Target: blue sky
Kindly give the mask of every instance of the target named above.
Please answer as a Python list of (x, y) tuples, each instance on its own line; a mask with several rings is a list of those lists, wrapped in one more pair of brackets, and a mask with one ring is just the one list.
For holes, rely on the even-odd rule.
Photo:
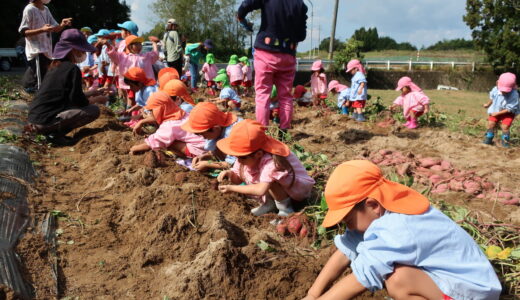
[[(464, 38), (471, 39), (471, 32), (462, 19), (465, 12), (465, 0), (346, 0), (340, 0), (336, 33), (336, 38), (344, 40), (350, 37), (357, 28), (364, 27), (377, 27), (380, 36), (389, 36), (400, 42), (409, 42), (417, 47), (428, 46), (442, 39)], [(312, 42), (315, 47), (318, 42), (318, 37), (323, 38), (330, 36), (331, 29), (334, 0), (303, 0), (309, 8), (307, 28), (308, 27), (307, 39), (299, 47), (299, 51), (309, 50), (311, 46), (311, 19), (312, 7), (309, 2), (313, 3), (314, 8), (312, 22)], [(149, 6), (152, 0), (126, 0), (131, 7), (131, 18), (139, 25), (141, 33), (149, 31), (155, 22)]]

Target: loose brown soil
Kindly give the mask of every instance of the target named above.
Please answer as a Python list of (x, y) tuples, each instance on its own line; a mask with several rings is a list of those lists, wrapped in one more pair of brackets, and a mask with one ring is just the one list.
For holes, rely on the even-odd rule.
[[(110, 113), (104, 112), (100, 119), (75, 133), (82, 140), (73, 147), (51, 148), (28, 146), (32, 159), (39, 162), (37, 184), (29, 199), (33, 216), (39, 218), (49, 211), (61, 211), (56, 257), (34, 229), (25, 235), (18, 247), (28, 278), (36, 288), (37, 298), (70, 297), (114, 299), (163, 299), (164, 295), (172, 299), (302, 299), (333, 250), (331, 246), (314, 251), (310, 246), (312, 238), (299, 239), (279, 236), (269, 222), (273, 217), (254, 217), (249, 211), (255, 203), (235, 194), (222, 194), (215, 190), (212, 178), (196, 172), (190, 172), (167, 158), (163, 167), (151, 168), (145, 165), (143, 155), (131, 156), (128, 149), (139, 140), (127, 129), (118, 124)], [(298, 108), (295, 113), (295, 127), (291, 132), (294, 139), (309, 151), (325, 153), (333, 164), (356, 158), (365, 150), (391, 149), (444, 158), (460, 169), (473, 170), (518, 194), (520, 154), (515, 148), (509, 150), (481, 145), (480, 141), (461, 135), (437, 129), (404, 130), (397, 127), (381, 128), (370, 123), (360, 124), (335, 114), (322, 115), (314, 110)], [(463, 193), (452, 193), (435, 196), (451, 203), (460, 204), (506, 222), (520, 223), (520, 209), (516, 206), (505, 206), (482, 199), (474, 199)], [(51, 263), (56, 258), (58, 262), (58, 296), (52, 274)], [(263, 251), (256, 245), (261, 240), (266, 241), (275, 251)], [(383, 294), (371, 295), (367, 293), (357, 299), (381, 299)], [(246, 116), (251, 116), (250, 104), (245, 103)]]

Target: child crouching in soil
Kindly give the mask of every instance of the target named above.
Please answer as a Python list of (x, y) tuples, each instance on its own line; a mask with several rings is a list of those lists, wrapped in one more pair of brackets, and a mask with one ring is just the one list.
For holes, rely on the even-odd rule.
[[(205, 139), (204, 153), (192, 159), (192, 167), (198, 171), (203, 171), (210, 168), (215, 169), (228, 169), (232, 167), (236, 160), (235, 156), (225, 154), (216, 147), (218, 141), (229, 136), (233, 127), (244, 119), (238, 117), (233, 113), (220, 111), (215, 104), (207, 102), (201, 102), (196, 105), (189, 115), (188, 121), (181, 126), (182, 130), (201, 136)], [(217, 161), (212, 162), (213, 159)]]
[[(232, 184), (220, 184), (219, 189), (222, 193), (235, 192), (255, 196), (259, 198), (261, 205), (251, 210), (254, 215), (259, 216), (274, 211), (277, 207), (279, 216), (287, 216), (293, 212), (291, 200), (301, 201), (309, 197), (315, 181), (309, 176), (299, 159), (292, 153), (287, 145), (265, 134), (266, 128), (256, 121), (250, 120), (244, 120), (236, 125), (232, 130), (230, 136), (217, 142), (217, 147), (224, 153), (235, 156), (237, 160), (231, 170), (221, 172), (217, 179), (221, 183), (226, 179), (230, 180)], [(247, 185), (240, 185), (243, 181)]]
[[(498, 299), (501, 291), (501, 285), (490, 263), (474, 240), (459, 226), (437, 209), (431, 206), (427, 198), (406, 186), (386, 180), (377, 166), (367, 160), (354, 160), (342, 164), (335, 169), (328, 180), (325, 190), (325, 195), (329, 210), (321, 226), (330, 227), (342, 222), (347, 225), (346, 233), (335, 237), (336, 251), (325, 265), (304, 299), (351, 299), (366, 290), (375, 290), (386, 288), (390, 297), (396, 300), (403, 299)], [(344, 272), (349, 265), (353, 271), (332, 285)]]
[(180, 157), (184, 157), (191, 158), (200, 155), (204, 152), (204, 146), (205, 142), (203, 138), (192, 133), (189, 133), (181, 129), (181, 125), (187, 121), (187, 115), (175, 102), (176, 98), (188, 93), (185, 86), (182, 82), (176, 80), (172, 80), (166, 84), (164, 91), (157, 92), (151, 95), (144, 109), (151, 112), (147, 115), (134, 126), (134, 134), (138, 133), (144, 124), (155, 123), (160, 124), (156, 132), (148, 137), (141, 143), (133, 146), (130, 150), (130, 154), (134, 154), (151, 150), (166, 149), (170, 150)]
[(493, 144), (493, 140), (495, 133), (495, 128), (498, 122), (501, 122), (502, 135), (501, 140), (502, 146), (509, 147), (510, 136), (510, 132), (509, 130), (516, 115), (520, 113), (520, 108), (518, 88), (516, 84), (516, 75), (510, 72), (501, 74), (497, 82), (497, 86), (492, 89), (489, 95), (490, 99), (489, 102), (483, 105), (487, 110), (488, 116), (488, 122), (487, 131), (485, 136), (484, 143), (489, 145)]
[(340, 84), (337, 80), (331, 80), (328, 85), (328, 89), (329, 93), (332, 92), (332, 93), (337, 94), (337, 107), (341, 110), (341, 114), (347, 115), (349, 114), (350, 100), (349, 102), (350, 94), (350, 89), (348, 86)]
[(403, 114), (407, 121), (404, 125), (410, 129), (414, 129), (418, 127), (418, 119), (421, 115), (429, 113), (429, 98), (423, 93), (422, 89), (412, 82), (411, 78), (406, 76), (399, 79), (397, 86), (396, 91), (401, 91), (401, 95), (397, 97), (390, 108), (391, 111), (398, 106), (403, 106)]
[(239, 111), (241, 106), (241, 99), (235, 91), (229, 84), (229, 77), (225, 74), (218, 74), (214, 79), (217, 85), (217, 87), (220, 91), (219, 97), (211, 100), (216, 102), (217, 104), (222, 103), (226, 108), (230, 108), (236, 111)]

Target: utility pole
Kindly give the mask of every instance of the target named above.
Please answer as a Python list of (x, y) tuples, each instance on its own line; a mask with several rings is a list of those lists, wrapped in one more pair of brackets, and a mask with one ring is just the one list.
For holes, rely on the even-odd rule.
[(313, 46), (313, 4), (311, 0), (307, 0), (311, 5), (311, 18), (310, 35), (310, 47), (311, 45), (309, 52), (309, 57), (307, 58), (311, 59), (312, 52)]
[(335, 33), (337, 20), (337, 16), (338, 10), (339, 0), (335, 0), (334, 12), (332, 26), (330, 39), (329, 44), (329, 53), (328, 57), (330, 61), (331, 60), (333, 59), (333, 49), (335, 37)]

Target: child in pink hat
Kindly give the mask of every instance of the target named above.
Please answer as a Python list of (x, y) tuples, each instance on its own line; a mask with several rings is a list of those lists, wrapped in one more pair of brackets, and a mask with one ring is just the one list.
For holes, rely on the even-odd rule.
[(321, 60), (317, 60), (312, 64), (311, 69), (312, 73), (310, 81), (311, 90), (313, 98), (313, 105), (316, 107), (322, 106), (326, 107), (324, 101), (327, 97), (327, 80), (326, 75), (324, 71), (323, 65)]
[(341, 114), (348, 115), (350, 105), (351, 105), (349, 100), (350, 96), (350, 89), (348, 86), (340, 84), (337, 80), (333, 80), (329, 82), (328, 87), (328, 91), (338, 95), (337, 98), (337, 105), (340, 110), (341, 108)]
[(518, 88), (516, 82), (516, 78), (515, 74), (507, 72), (500, 75), (496, 86), (491, 90), (489, 95), (490, 99), (487, 104), (482, 105), (487, 108), (488, 118), (488, 124), (487, 131), (485, 136), (484, 143), (489, 145), (493, 144), (493, 140), (497, 123), (501, 122), (502, 135), (501, 140), (502, 146), (509, 147), (510, 136), (510, 132), (509, 130), (516, 115), (520, 113), (520, 108)]
[(366, 72), (361, 62), (356, 59), (352, 59), (354, 60), (349, 61), (346, 68), (346, 72), (352, 74), (353, 76), (351, 80), (351, 90), (350, 99), (352, 108), (354, 108), (353, 117), (356, 121), (363, 122), (366, 120), (363, 113), (363, 108), (365, 107), (367, 98), (367, 80), (365, 76)]
[(428, 113), (429, 109), (429, 98), (423, 93), (422, 89), (415, 84), (410, 77), (405, 76), (399, 79), (397, 86), (396, 91), (401, 91), (401, 95), (397, 97), (390, 108), (392, 110), (398, 106), (403, 106), (403, 114), (407, 121), (404, 125), (410, 129), (414, 129), (418, 127), (418, 118), (422, 115)]

